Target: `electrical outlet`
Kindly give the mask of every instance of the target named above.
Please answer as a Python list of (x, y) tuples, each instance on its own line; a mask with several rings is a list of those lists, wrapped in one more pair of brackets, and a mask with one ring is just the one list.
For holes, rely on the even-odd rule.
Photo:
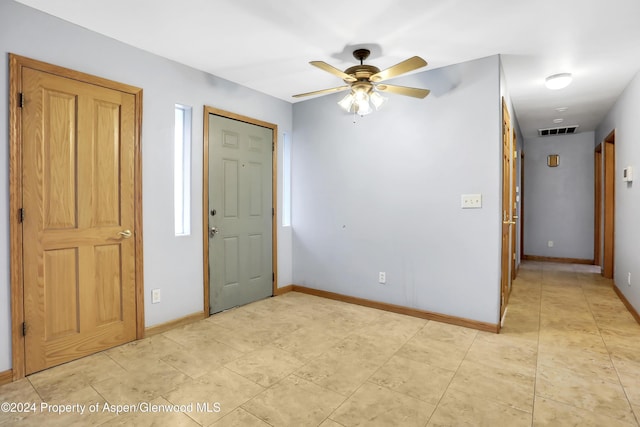
[(632, 273), (628, 272), (628, 286), (631, 286), (631, 274)]
[(160, 303), (161, 299), (161, 293), (160, 289), (153, 289), (152, 292), (152, 304), (155, 304)]
[(386, 282), (386, 273), (384, 272), (379, 272), (379, 283), (381, 284), (385, 284)]
[(461, 207), (464, 209), (475, 209), (482, 208), (482, 194), (463, 194), (461, 197)]
[(550, 248), (554, 247), (554, 241), (550, 240), (548, 242), (548, 247)]

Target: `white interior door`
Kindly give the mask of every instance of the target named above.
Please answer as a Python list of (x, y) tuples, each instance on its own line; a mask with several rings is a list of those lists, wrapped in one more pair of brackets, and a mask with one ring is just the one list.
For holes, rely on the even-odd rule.
[(272, 263), (272, 164), (273, 130), (268, 128), (209, 113), (209, 242), (210, 312), (214, 313), (261, 299), (272, 295), (273, 272)]

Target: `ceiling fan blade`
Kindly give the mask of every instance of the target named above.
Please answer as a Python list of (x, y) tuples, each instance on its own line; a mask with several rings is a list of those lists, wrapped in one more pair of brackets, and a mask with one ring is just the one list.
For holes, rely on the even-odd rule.
[(376, 86), (379, 91), (388, 92), (397, 94), (407, 96), (418, 98), (425, 98), (431, 91), (427, 89), (416, 88), (401, 86), (393, 85), (381, 84)]
[(349, 84), (344, 86), (336, 87), (328, 89), (321, 90), (310, 92), (293, 95), (294, 98), (303, 97), (321, 94), (344, 91), (350, 88)]
[(378, 82), (386, 80), (417, 69), (426, 66), (427, 62), (423, 59), (417, 56), (415, 56), (408, 59), (388, 68), (377, 73), (371, 76), (369, 80), (372, 82)]
[(348, 82), (355, 82), (357, 79), (354, 77), (322, 61), (311, 61), (310, 64), (330, 73), (335, 75)]

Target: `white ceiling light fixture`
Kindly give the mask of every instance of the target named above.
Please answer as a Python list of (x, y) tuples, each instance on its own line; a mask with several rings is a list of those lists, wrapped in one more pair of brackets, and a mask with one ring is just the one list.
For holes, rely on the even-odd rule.
[(553, 123), (558, 124), (563, 122), (565, 120), (562, 118), (555, 118), (557, 119), (553, 119)]
[(545, 86), (549, 89), (554, 90), (558, 90), (567, 87), (572, 81), (572, 73), (560, 73), (549, 76), (545, 79)]
[(366, 87), (366, 85), (360, 85), (352, 87), (352, 91), (340, 101), (337, 103), (346, 111), (355, 113), (361, 116), (367, 115), (368, 114), (375, 110), (378, 111), (387, 100), (387, 98), (381, 95), (371, 87)]

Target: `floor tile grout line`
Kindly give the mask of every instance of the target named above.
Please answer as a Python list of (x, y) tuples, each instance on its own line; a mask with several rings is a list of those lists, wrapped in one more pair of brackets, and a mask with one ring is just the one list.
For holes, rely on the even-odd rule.
[(431, 420), (433, 416), (437, 411), (444, 397), (447, 393), (454, 379), (458, 373), (460, 367), (468, 355), (470, 349), (475, 342), (479, 334), (476, 330), (476, 333), (474, 337), (461, 360), (450, 379), (442, 394), (438, 400), (432, 413), (424, 426), (427, 426)]
[(542, 329), (542, 290), (544, 283), (542, 273), (541, 278), (538, 286), (539, 288), (538, 297), (539, 295), (538, 314), (538, 324), (536, 354), (535, 373), (535, 377), (533, 391), (532, 409), (531, 420), (531, 426), (533, 427), (535, 419), (536, 409), (536, 401), (539, 370), (540, 350), (540, 336)]
[[(602, 329), (593, 312), (593, 310), (589, 301), (587, 300), (590, 312), (594, 319), (598, 328), (598, 334), (607, 352), (608, 359), (609, 359), (618, 379), (619, 384), (624, 394), (632, 414), (636, 422), (636, 424), (640, 425), (640, 419), (638, 419), (638, 416), (633, 409), (633, 405), (629, 397), (628, 391), (624, 385), (620, 376), (620, 373), (615, 364), (613, 360), (612, 353), (606, 341), (602, 335)], [(583, 290), (584, 293), (584, 287)]]

